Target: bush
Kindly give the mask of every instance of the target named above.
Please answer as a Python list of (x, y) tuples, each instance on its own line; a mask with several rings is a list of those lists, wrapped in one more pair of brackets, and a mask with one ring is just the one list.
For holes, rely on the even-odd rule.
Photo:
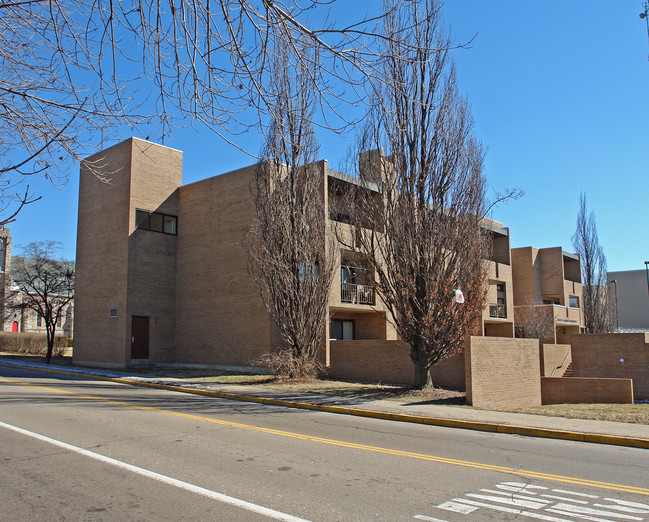
[(295, 356), (290, 349), (285, 349), (278, 352), (271, 352), (263, 354), (261, 357), (253, 362), (254, 365), (267, 367), (277, 379), (306, 380), (315, 379), (319, 374), (323, 373), (324, 368), (320, 361), (302, 356)]
[[(42, 355), (46, 355), (47, 349), (47, 338), (46, 334), (37, 333), (15, 332), (0, 332), (0, 351), (15, 353)], [(52, 356), (57, 356), (61, 355), (68, 344), (68, 338), (60, 336), (55, 337)]]

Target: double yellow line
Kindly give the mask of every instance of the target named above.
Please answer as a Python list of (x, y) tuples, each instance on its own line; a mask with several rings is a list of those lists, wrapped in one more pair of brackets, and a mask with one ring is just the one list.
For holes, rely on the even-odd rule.
[(195, 415), (108, 399), (45, 386), (37, 385), (6, 378), (0, 377), (0, 382), (25, 386), (65, 395), (141, 410), (165, 414), (183, 418), (225, 426), (318, 443), (364, 451), (451, 465), (497, 472), (525, 477), (572, 484), (596, 488), (649, 496), (649, 488), (638, 487), (551, 474), (461, 460), (373, 446), (336, 440), (250, 425)]

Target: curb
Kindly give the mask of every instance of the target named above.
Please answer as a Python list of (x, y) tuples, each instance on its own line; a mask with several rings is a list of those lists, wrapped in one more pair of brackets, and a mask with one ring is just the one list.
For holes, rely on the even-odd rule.
[(495, 433), (512, 434), (530, 437), (545, 438), (649, 449), (649, 439), (571, 431), (493, 423), (430, 417), (385, 412), (337, 406), (321, 405), (305, 402), (270, 398), (211, 390), (203, 390), (178, 386), (153, 383), (125, 378), (103, 376), (62, 370), (10, 364), (0, 362), (0, 366), (28, 369), (42, 372), (66, 375), (130, 385), (225, 399), (284, 407), (387, 420)]

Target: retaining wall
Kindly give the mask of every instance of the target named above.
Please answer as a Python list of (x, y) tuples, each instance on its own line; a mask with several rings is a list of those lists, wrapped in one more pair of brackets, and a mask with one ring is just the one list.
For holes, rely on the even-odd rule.
[(542, 404), (564, 404), (569, 403), (573, 404), (590, 403), (611, 403), (630, 404), (634, 403), (633, 384), (631, 379), (600, 378), (586, 378), (572, 377), (568, 378), (542, 377), (541, 384)]

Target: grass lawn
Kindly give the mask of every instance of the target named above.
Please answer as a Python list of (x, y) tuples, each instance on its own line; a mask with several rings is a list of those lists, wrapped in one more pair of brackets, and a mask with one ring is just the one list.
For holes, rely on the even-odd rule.
[[(465, 405), (465, 393), (456, 391), (440, 389), (426, 391), (414, 390), (406, 386), (357, 383), (320, 379), (304, 382), (294, 382), (283, 380), (275, 380), (272, 376), (236, 373), (212, 369), (160, 367), (129, 368), (127, 374), (185, 381), (194, 383), (247, 385), (287, 391), (323, 394), (370, 400), (391, 400), (410, 403), (423, 402), (433, 404), (458, 406)], [(529, 408), (508, 410), (512, 412), (572, 418), (603, 420), (642, 424), (649, 424), (649, 403), (635, 404), (572, 404), (550, 405)], [(16, 360), (22, 360), (36, 362), (45, 362), (45, 358), (41, 356), (2, 354)], [(52, 357), (52, 365), (72, 366), (72, 357)]]
[(567, 404), (547, 405), (530, 408), (510, 410), (515, 412), (551, 416), (581, 419), (589, 419), (642, 424), (649, 424), (649, 403), (638, 403), (634, 404)]

